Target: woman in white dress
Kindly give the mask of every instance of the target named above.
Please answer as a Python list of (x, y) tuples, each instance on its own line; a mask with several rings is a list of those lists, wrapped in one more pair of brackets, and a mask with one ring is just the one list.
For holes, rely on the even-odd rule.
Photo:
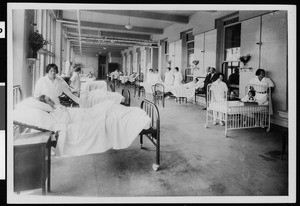
[(180, 86), (182, 84), (182, 80), (183, 80), (181, 72), (180, 72), (178, 67), (175, 67), (175, 71), (176, 70), (174, 74), (174, 86)]
[(58, 68), (56, 64), (48, 64), (46, 67), (46, 75), (38, 80), (35, 86), (34, 96), (37, 97), (44, 95), (48, 96), (56, 103), (54, 104), (59, 104), (60, 102), (58, 97), (64, 93), (75, 102), (78, 104), (80, 99), (71, 92), (67, 85), (62, 78), (57, 78), (56, 75), (58, 72)]
[(153, 82), (153, 74), (154, 74), (152, 69), (149, 69), (149, 73), (148, 71), (147, 76), (146, 82), (150, 84), (154, 83)]
[(164, 84), (167, 86), (172, 86), (174, 83), (174, 76), (172, 72), (171, 73), (171, 69), (172, 68), (168, 67), (166, 72), (165, 75), (165, 80)]
[(75, 95), (78, 96), (80, 95), (81, 85), (80, 75), (81, 71), (81, 67), (76, 67), (74, 70), (74, 71), (71, 78), (70, 79), (70, 85), (74, 90)]
[(257, 69), (256, 73), (254, 74), (257, 76), (250, 80), (249, 84), (257, 85), (261, 86), (265, 86), (265, 88), (263, 87), (257, 87), (253, 86), (255, 91), (256, 91), (256, 95), (255, 96), (258, 103), (259, 104), (265, 104), (268, 100), (270, 105), (270, 112), (271, 116), (273, 114), (272, 103), (271, 99), (269, 100), (267, 98), (268, 94), (266, 93), (268, 87), (274, 88), (274, 84), (272, 80), (266, 77), (265, 76), (265, 70), (263, 69)]
[(156, 83), (154, 84), (158, 83), (162, 83), (162, 81), (157, 69), (155, 69), (153, 75), (152, 74), (153, 83)]
[[(226, 92), (228, 92), (228, 88), (225, 82), (223, 82), (224, 76), (222, 73), (217, 73), (219, 74), (214, 74), (219, 78), (211, 84), (212, 98), (212, 102), (222, 102), (226, 101)], [(213, 124), (217, 124), (217, 118), (221, 119), (220, 115), (221, 115), (219, 112), (213, 111), (213, 120), (214, 118)], [(219, 121), (220, 125), (224, 125), (223, 121)]]

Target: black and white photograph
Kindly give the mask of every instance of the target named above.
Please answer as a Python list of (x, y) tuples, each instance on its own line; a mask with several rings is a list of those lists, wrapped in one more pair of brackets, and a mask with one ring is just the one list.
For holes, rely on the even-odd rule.
[(239, 5), (197, 4), (147, 4), (7, 3), (6, 37), (7, 41), (7, 157), (7, 203), (216, 203), (296, 203), (296, 5), (267, 5), (243, 4)]

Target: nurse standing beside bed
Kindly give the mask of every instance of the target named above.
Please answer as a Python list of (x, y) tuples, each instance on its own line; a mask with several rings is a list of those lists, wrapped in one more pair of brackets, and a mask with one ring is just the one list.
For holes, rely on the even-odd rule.
[(58, 68), (56, 64), (48, 64), (46, 67), (46, 75), (38, 80), (35, 86), (34, 97), (38, 97), (42, 95), (46, 95), (50, 97), (55, 103), (55, 104), (59, 104), (59, 96), (63, 94), (64, 93), (75, 102), (79, 104), (80, 99), (72, 93), (63, 79), (55, 77), (58, 72)]
[(174, 83), (174, 76), (172, 72), (171, 73), (171, 69), (172, 68), (168, 67), (166, 73), (165, 72), (165, 77), (164, 81), (165, 79), (164, 84), (166, 86), (172, 86)]
[(120, 103), (124, 101), (124, 97), (120, 93), (116, 93), (105, 91), (98, 89), (92, 91), (87, 93), (82, 94), (80, 98), (74, 95), (70, 90), (70, 89), (63, 79), (56, 76), (58, 72), (58, 67), (54, 64), (48, 64), (46, 67), (46, 75), (37, 81), (35, 88), (34, 97), (38, 97), (42, 95), (46, 95), (52, 99), (56, 105), (60, 105), (59, 95), (60, 97), (63, 93), (76, 103), (81, 107), (91, 107), (94, 105), (104, 101), (108, 99), (113, 101), (115, 103)]

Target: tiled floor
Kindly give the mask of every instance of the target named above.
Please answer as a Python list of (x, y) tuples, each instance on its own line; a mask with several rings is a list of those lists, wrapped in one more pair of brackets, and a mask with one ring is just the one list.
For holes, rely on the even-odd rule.
[[(224, 126), (210, 124), (205, 129), (205, 112), (200, 105), (189, 103), (176, 103), (174, 99), (168, 99), (166, 103), (166, 107), (162, 109), (162, 104), (158, 105), (161, 119), (161, 166), (157, 172), (152, 170), (152, 165), (155, 161), (155, 147), (145, 139), (144, 144), (145, 149), (140, 149), (138, 137), (129, 148), (122, 150), (113, 150), (103, 153), (78, 157), (57, 158), (53, 155), (51, 177), (51, 191), (48, 196), (71, 197), (187, 197), (220, 196), (228, 197), (239, 196), (288, 196), (288, 158), (286, 154), (281, 161), (281, 133), (272, 128), (270, 132), (260, 128), (229, 131), (227, 139), (224, 135)], [(132, 88), (131, 90), (131, 106), (138, 106), (143, 98), (134, 97)], [(41, 191), (36, 191), (32, 194), (41, 194)]]

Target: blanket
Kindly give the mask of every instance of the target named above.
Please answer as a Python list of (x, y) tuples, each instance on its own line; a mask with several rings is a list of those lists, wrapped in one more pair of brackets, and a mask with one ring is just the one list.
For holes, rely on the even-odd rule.
[(60, 120), (64, 119), (65, 124), (61, 121), (59, 122), (57, 127), (60, 131), (56, 149), (57, 156), (77, 156), (104, 152), (110, 149), (123, 149), (129, 147), (134, 140), (143, 129), (149, 129), (151, 120), (144, 110), (137, 107), (126, 107), (108, 100), (98, 104), (91, 108), (68, 108), (64, 111), (58, 111), (55, 118)]
[(101, 89), (97, 89), (92, 91), (91, 91), (82, 95), (80, 98), (80, 104), (79, 104), (81, 108), (86, 108), (91, 107), (106, 100), (112, 100), (114, 103), (119, 104), (125, 100), (125, 99), (120, 93), (116, 92), (105, 91)]

